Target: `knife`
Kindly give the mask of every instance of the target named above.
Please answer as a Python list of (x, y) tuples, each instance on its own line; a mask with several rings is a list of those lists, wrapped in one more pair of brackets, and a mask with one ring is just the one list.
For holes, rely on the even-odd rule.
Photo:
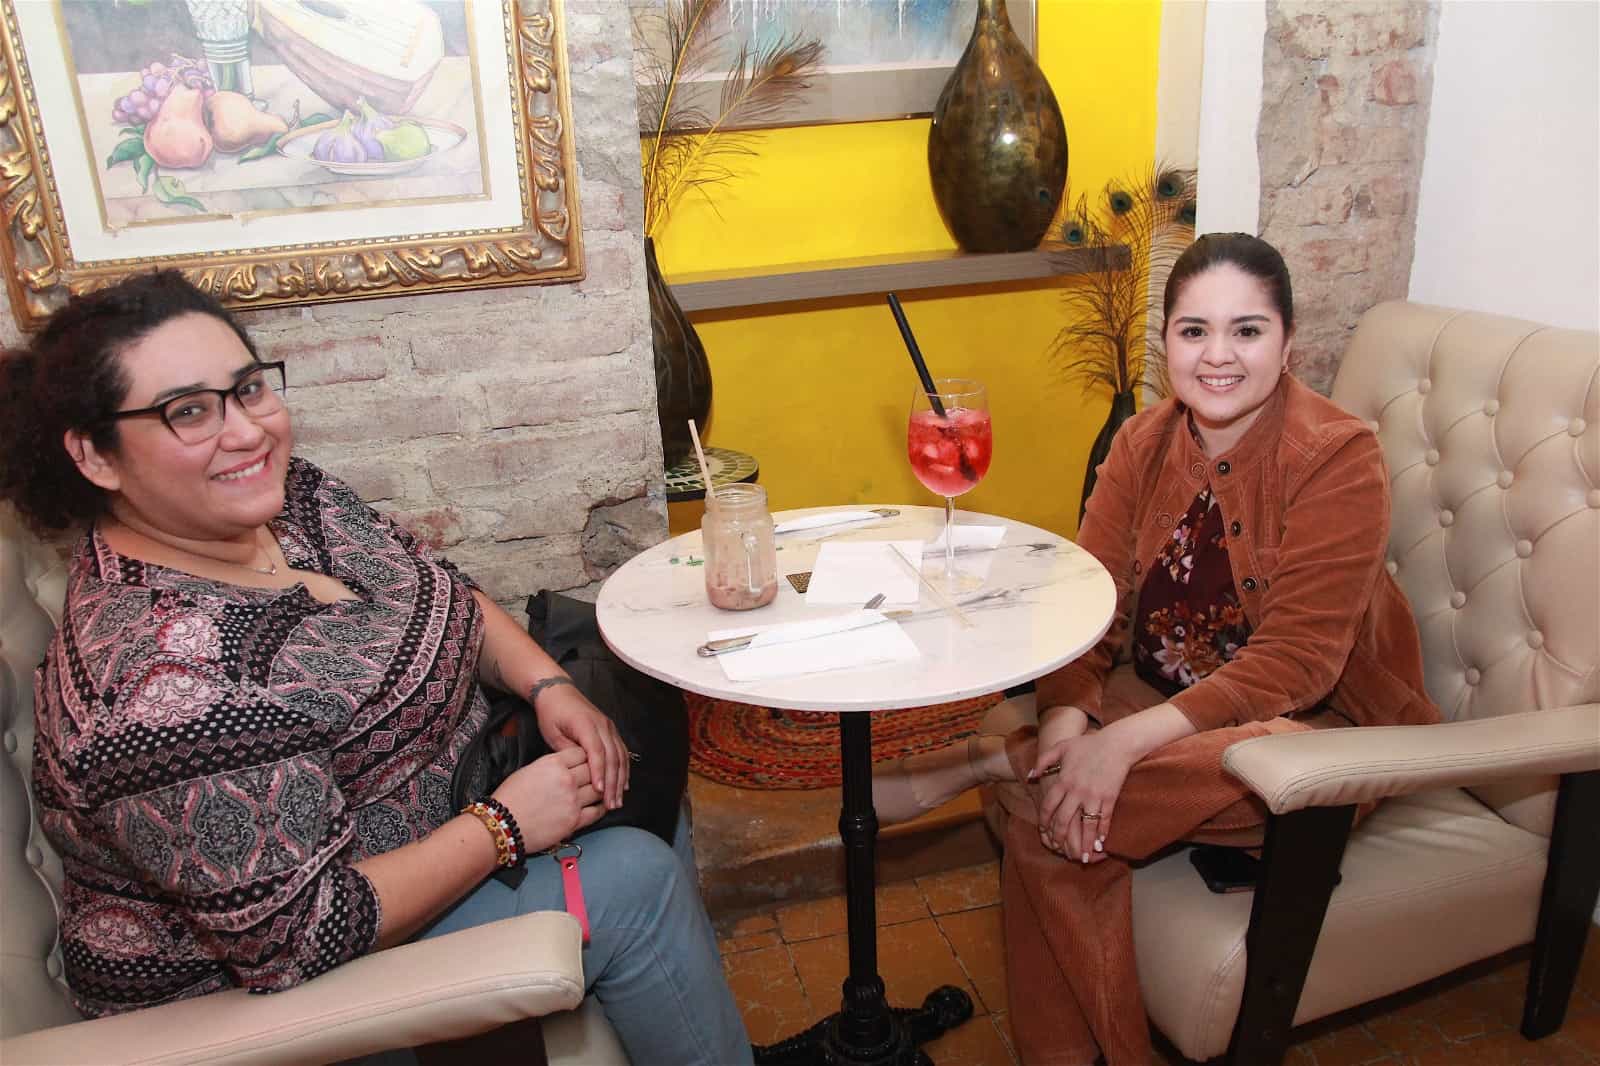
[[(835, 628), (824, 628), (814, 632), (798, 632), (789, 639), (773, 641), (772, 645), (790, 643), (848, 632), (877, 625), (884, 622), (900, 620), (913, 614), (910, 610), (885, 611), (878, 617), (865, 618), (856, 624)], [(711, 657), (728, 652), (747, 648), (759, 634), (751, 633), (706, 642), (697, 648), (697, 654), (702, 657)], [(818, 620), (822, 625), (826, 625), (828, 620)], [(808, 623), (795, 623), (803, 627)]]
[(774, 534), (783, 534), (839, 525), (873, 521), (878, 519), (895, 517), (900, 513), (897, 509), (887, 508), (875, 508), (870, 510), (862, 510), (828, 513), (804, 516), (779, 523), (774, 530)]

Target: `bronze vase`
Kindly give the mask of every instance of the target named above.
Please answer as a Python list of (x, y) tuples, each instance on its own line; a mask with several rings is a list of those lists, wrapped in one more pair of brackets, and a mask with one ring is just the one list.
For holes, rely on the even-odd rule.
[(1104, 424), (1092, 445), (1087, 463), (1080, 504), (1079, 520), (1081, 525), (1087, 502), (1096, 484), (1098, 467), (1103, 463), (1109, 454), (1113, 439), (1123, 423), (1133, 416), (1136, 408), (1134, 392), (1129, 391), (1114, 393), (1110, 410)]
[(687, 423), (692, 418), (703, 435), (711, 403), (712, 385), (710, 368), (702, 343), (662, 276), (657, 260), (653, 238), (646, 237), (645, 242), (646, 269), (657, 389), (658, 417), (661, 431), (665, 467), (670, 468), (691, 452), (692, 444)]
[(960, 247), (970, 252), (1017, 252), (1038, 247), (1063, 197), (1068, 168), (1068, 142), (1062, 115), (1046, 78), (1010, 25), (1004, 0), (980, 0), (973, 35), (936, 105), (928, 142), (928, 159), (934, 195), (947, 225)]

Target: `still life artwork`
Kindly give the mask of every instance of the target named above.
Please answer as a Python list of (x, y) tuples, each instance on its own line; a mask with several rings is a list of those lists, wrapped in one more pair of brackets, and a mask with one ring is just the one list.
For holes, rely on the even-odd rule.
[(179, 223), (201, 216), (482, 196), (486, 177), (477, 150), (484, 139), (465, 35), (465, 0), (431, 5), (400, 0), (364, 5), (277, 0), (197, 0), (166, 3), (63, 3), (62, 20), (84, 124), (90, 134), (106, 227)]
[[(0, 152), (24, 161), (8, 188), (35, 187), (5, 222), (6, 278), (19, 321), (28, 326), (71, 291), (108, 284), (131, 269), (169, 263), (234, 304), (258, 304), (389, 294), (388, 289), (512, 283), (582, 276), (572, 216), (572, 142), (560, 0), (3, 0), (7, 76), (0, 85)], [(3, 117), (10, 106), (30, 122)]]

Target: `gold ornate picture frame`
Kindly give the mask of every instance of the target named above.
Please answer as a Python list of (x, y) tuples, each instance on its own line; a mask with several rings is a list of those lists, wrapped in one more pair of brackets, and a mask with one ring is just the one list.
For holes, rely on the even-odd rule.
[(50, 0), (0, 0), (0, 251), (14, 318), (23, 329), (37, 328), (70, 294), (98, 289), (136, 271), (172, 266), (234, 308), (256, 308), (491, 286), (577, 280), (583, 273), (562, 0), (191, 0), (84, 4)]

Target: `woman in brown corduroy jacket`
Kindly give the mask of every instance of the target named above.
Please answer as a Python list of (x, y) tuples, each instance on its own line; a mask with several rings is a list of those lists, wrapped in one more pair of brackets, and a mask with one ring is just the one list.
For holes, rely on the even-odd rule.
[[(1117, 434), (1088, 504), (1077, 542), (1105, 565), (1118, 587), (1118, 611), (1105, 640), (1081, 658), (1038, 681), (1038, 748), (1029, 729), (1005, 739), (979, 737), (964, 756), (909, 761), (879, 777), (875, 794), (886, 822), (935, 804), (974, 782), (1033, 777), (1032, 804), (1010, 805), (1002, 878), (1009, 987), (1031, 989), (1011, 1013), (1019, 1053), (1026, 1064), (1145, 1065), (1152, 1053), (1132, 949), (1130, 865), (1181, 839), (1258, 844), (1265, 807), (1221, 766), (1222, 751), (1239, 740), (1264, 734), (1334, 726), (1432, 723), (1440, 716), (1423, 689), (1419, 638), (1407, 602), (1385, 569), (1390, 496), (1379, 444), (1369, 428), (1287, 374), (1294, 324), (1290, 278), (1280, 255), (1267, 243), (1242, 233), (1204, 235), (1179, 258), (1166, 287), (1164, 336), (1173, 396), (1129, 420)], [(1131, 660), (1138, 680), (1110, 673), (1117, 660)]]

